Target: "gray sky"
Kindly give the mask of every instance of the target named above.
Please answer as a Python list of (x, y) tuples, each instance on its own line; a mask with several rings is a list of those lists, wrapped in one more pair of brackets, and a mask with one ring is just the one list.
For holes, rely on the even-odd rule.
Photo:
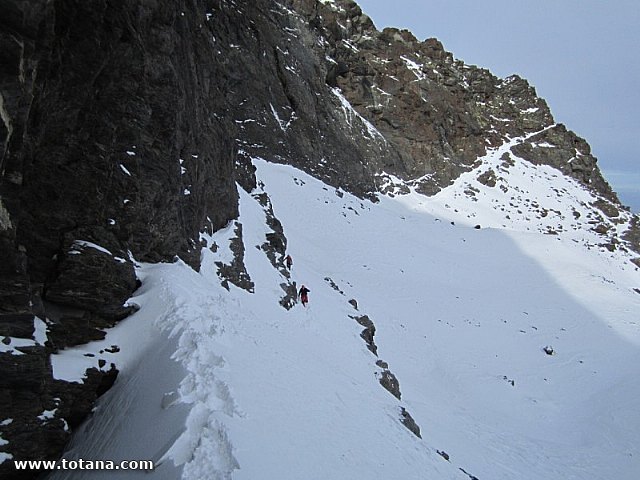
[(623, 204), (630, 205), (635, 212), (640, 212), (640, 162), (636, 147), (640, 133), (640, 0), (487, 0), (356, 0), (380, 30), (386, 26), (410, 29), (420, 41), (430, 37), (438, 38), (447, 50), (466, 63), (486, 68), (499, 77), (517, 74), (527, 79), (548, 103), (557, 122), (562, 123), (588, 141), (606, 178), (619, 195)]

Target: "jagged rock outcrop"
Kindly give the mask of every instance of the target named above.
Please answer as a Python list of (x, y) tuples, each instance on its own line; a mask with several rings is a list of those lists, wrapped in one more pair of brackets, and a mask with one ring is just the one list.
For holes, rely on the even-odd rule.
[(529, 142), (524, 142), (512, 148), (512, 152), (521, 158), (525, 159), (534, 164), (544, 164), (552, 166), (564, 174), (572, 177), (614, 203), (619, 203), (617, 197), (602, 175), (598, 167), (596, 158), (592, 156), (590, 147), (587, 142), (570, 131), (563, 124), (559, 124), (529, 138)]
[[(90, 411), (92, 402), (114, 381), (117, 369), (102, 364), (88, 371), (84, 385), (53, 379), (49, 355), (56, 350), (103, 337), (105, 329), (133, 311), (124, 303), (137, 286), (133, 261), (171, 261), (177, 255), (196, 268), (199, 264), (200, 232), (219, 230), (238, 215), (236, 182), (248, 191), (257, 188), (250, 157), (292, 164), (335, 186), (370, 199), (383, 188), (385, 175), (395, 175), (424, 193), (433, 194), (473, 167), (478, 157), (511, 137), (533, 135), (512, 150), (515, 155), (534, 163), (546, 163), (577, 179), (603, 197), (599, 209), (614, 218), (618, 200), (600, 174), (587, 143), (554, 121), (546, 104), (523, 78), (499, 79), (486, 70), (457, 61), (435, 38), (420, 42), (410, 32), (391, 28), (379, 32), (354, 1), (277, 0), (84, 1), (6, 0), (0, 3), (0, 336), (5, 342), (29, 338), (34, 345), (0, 353), (0, 435), (9, 443), (0, 447), (17, 459), (56, 458), (73, 428)], [(264, 247), (279, 269), (287, 242), (275, 214)], [(253, 284), (241, 265), (221, 266), (223, 276), (250, 290)], [(295, 301), (295, 283), (283, 283), (285, 309)], [(624, 239), (638, 247), (640, 231), (637, 220)], [(40, 421), (41, 412), (55, 410), (54, 418)], [(38, 336), (35, 326), (46, 326), (45, 339)], [(372, 346), (373, 329), (363, 336)], [(483, 179), (495, 183), (495, 172)]]
[(364, 327), (360, 335), (367, 345), (367, 347), (373, 354), (377, 356), (377, 346), (374, 339), (376, 328), (375, 330), (375, 326), (371, 320), (368, 315), (363, 315), (359, 316), (349, 316), (356, 320), (360, 325)]
[(535, 90), (523, 79), (513, 76), (503, 80), (492, 75), (488, 70), (466, 65), (444, 49), (441, 43), (434, 38), (419, 42), (409, 31), (387, 28), (380, 32), (354, 2), (347, 0), (326, 4), (304, 1), (297, 2), (325, 41), (322, 47), (328, 63), (328, 83), (337, 85), (358, 112), (378, 129), (389, 143), (386, 159), (376, 161), (377, 171), (392, 174), (406, 180), (413, 180), (420, 191), (430, 194), (436, 192), (473, 166), (477, 158), (486, 152), (486, 148), (502, 144), (505, 138), (533, 133), (553, 124), (553, 119), (546, 103), (536, 96)]
[(252, 292), (255, 286), (246, 269), (244, 262), (244, 255), (245, 251), (242, 233), (242, 224), (238, 222), (234, 222), (234, 237), (231, 238), (229, 248), (233, 254), (233, 258), (229, 264), (220, 262), (216, 262), (218, 269), (218, 275), (221, 279), (222, 286), (229, 290), (229, 282), (247, 291)]
[(404, 407), (400, 407), (400, 419), (402, 424), (418, 438), (422, 438), (420, 428), (416, 423), (412, 416), (410, 414)]
[[(535, 89), (524, 79), (516, 75), (500, 79), (487, 70), (458, 61), (434, 38), (418, 41), (409, 31), (392, 28), (377, 31), (372, 21), (353, 0), (337, 0), (333, 2), (318, 2), (311, 0), (291, 0), (294, 7), (306, 17), (310, 27), (321, 39), (312, 46), (318, 59), (325, 58), (326, 83), (338, 88), (360, 116), (372, 124), (384, 137), (386, 143), (382, 154), (368, 160), (379, 177), (377, 188), (384, 191), (387, 175), (393, 175), (424, 194), (433, 194), (448, 185), (462, 173), (477, 166), (477, 159), (490, 148), (497, 147), (516, 136), (525, 138), (511, 150), (517, 156), (532, 163), (550, 165), (581, 183), (610, 207), (621, 206), (618, 198), (601, 174), (587, 142), (561, 124), (556, 124), (546, 102), (537, 96)], [(623, 236), (630, 248), (640, 253), (638, 226), (635, 221)], [(617, 241), (606, 238), (602, 241), (615, 247)]]

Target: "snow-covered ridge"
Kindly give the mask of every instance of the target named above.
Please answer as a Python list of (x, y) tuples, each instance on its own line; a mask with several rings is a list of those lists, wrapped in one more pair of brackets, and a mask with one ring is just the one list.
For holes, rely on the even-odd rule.
[[(430, 199), (417, 193), (415, 188), (423, 178), (405, 181), (388, 174), (381, 174), (382, 190), (388, 194), (399, 195), (410, 193), (408, 197), (398, 199), (431, 213), (466, 225), (520, 232), (534, 232), (559, 236), (598, 250), (624, 262), (637, 257), (635, 253), (629, 250), (622, 239), (632, 220), (632, 214), (624, 209), (614, 208), (615, 217), (605, 208), (612, 203), (599, 197), (577, 181), (546, 165), (534, 165), (512, 153), (510, 148), (541, 132), (536, 132), (525, 137), (512, 139), (500, 147), (489, 150), (487, 155), (479, 159), (476, 167), (460, 176), (455, 182)], [(541, 149), (551, 145), (540, 144)]]

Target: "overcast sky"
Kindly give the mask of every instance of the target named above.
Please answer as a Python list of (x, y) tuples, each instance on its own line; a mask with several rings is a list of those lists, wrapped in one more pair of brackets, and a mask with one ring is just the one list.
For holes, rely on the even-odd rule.
[(640, 0), (486, 0), (356, 0), (366, 14), (370, 16), (379, 30), (387, 26), (410, 29), (420, 41), (433, 36), (439, 39), (447, 50), (465, 63), (487, 68), (496, 75), (503, 78), (515, 73), (525, 78), (548, 103), (557, 122), (562, 123), (588, 141), (608, 181), (619, 194), (622, 203), (631, 206), (634, 211), (640, 211), (640, 160), (636, 154), (640, 134)]

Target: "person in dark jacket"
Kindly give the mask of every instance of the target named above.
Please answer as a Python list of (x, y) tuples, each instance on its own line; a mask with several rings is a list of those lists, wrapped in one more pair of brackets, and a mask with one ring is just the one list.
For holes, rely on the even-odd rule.
[(299, 296), (304, 307), (305, 306), (306, 308), (306, 304), (308, 303), (308, 293), (311, 291), (304, 285), (302, 285), (299, 291)]
[(285, 258), (285, 263), (288, 270), (290, 270), (293, 262), (292, 259), (293, 258), (289, 255), (288, 254)]

